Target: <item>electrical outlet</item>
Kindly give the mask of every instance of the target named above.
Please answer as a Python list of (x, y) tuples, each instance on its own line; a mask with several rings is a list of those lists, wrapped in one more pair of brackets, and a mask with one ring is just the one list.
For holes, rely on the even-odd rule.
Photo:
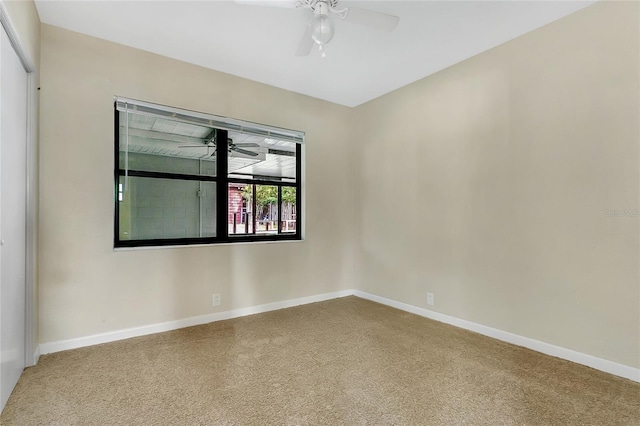
[(219, 293), (215, 293), (214, 295), (213, 293), (213, 306), (220, 306), (221, 304), (221, 296)]
[(428, 292), (427, 295), (427, 304), (432, 306), (433, 304), (434, 306), (434, 294), (430, 292)]

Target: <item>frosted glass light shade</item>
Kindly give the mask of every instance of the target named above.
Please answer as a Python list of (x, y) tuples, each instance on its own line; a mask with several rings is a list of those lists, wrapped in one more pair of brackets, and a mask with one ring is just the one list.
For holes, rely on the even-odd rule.
[(319, 15), (312, 21), (311, 26), (311, 36), (315, 43), (320, 44), (320, 45), (328, 43), (334, 37), (335, 27), (333, 21), (329, 17), (325, 15)]

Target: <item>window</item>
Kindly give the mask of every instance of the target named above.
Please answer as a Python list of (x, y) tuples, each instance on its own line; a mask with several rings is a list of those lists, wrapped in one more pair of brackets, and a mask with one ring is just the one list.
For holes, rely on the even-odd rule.
[(115, 220), (114, 247), (161, 246), (266, 241), (297, 240), (302, 239), (301, 180), (304, 133), (116, 97), (115, 106)]

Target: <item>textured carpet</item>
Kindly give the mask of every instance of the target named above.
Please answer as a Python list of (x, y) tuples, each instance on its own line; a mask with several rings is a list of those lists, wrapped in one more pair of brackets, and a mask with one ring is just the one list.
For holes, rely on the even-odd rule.
[(340, 299), (112, 343), (42, 356), (38, 365), (25, 371), (1, 416), (0, 423), (8, 425), (226, 425), (303, 424), (494, 425), (640, 425), (640, 384), (354, 297)]

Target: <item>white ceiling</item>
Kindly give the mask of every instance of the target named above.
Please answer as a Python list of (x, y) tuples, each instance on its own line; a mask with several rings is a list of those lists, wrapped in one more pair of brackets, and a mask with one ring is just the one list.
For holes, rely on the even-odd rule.
[(42, 22), (192, 63), (314, 97), (353, 107), (394, 90), (590, 5), (594, 1), (342, 1), (341, 6), (354, 5), (400, 16), (400, 23), (393, 33), (381, 32), (337, 19), (335, 38), (326, 46), (327, 58), (321, 58), (315, 49), (309, 57), (295, 57), (295, 52), (311, 12), (305, 10), (237, 4), (232, 1), (74, 1), (36, 0), (36, 5)]

